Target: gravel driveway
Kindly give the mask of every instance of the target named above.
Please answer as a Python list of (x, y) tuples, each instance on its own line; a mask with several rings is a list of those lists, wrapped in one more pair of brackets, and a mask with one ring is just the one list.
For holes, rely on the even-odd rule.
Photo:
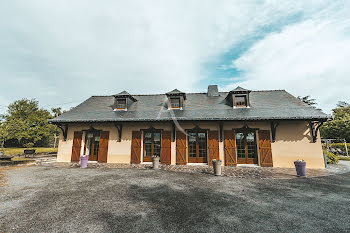
[(326, 177), (290, 179), (238, 179), (230, 177), (216, 177), (205, 174), (192, 174), (164, 171), (129, 169), (88, 169), (33, 166), (2, 171), (8, 185), (0, 187), (0, 232), (155, 232), (288, 232), (350, 232), (350, 173), (340, 174)]

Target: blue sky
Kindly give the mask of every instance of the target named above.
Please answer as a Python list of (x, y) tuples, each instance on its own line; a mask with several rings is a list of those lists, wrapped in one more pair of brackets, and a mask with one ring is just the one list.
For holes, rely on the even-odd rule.
[(239, 85), (252, 90), (269, 89), (284, 89), (297, 96), (310, 95), (318, 101), (319, 107), (329, 113), (339, 100), (350, 102), (349, 88), (350, 84), (350, 15), (350, 1), (311, 0), (305, 1), (250, 0), (240, 1), (227, 0), (217, 1), (149, 1), (146, 5), (141, 1), (96, 1), (78, 0), (71, 2), (66, 1), (22, 0), (4, 0), (0, 9), (0, 113), (4, 112), (8, 104), (20, 98), (36, 98), (44, 108), (61, 106), (66, 110), (92, 95), (109, 95), (125, 90), (131, 93), (164, 93), (175, 88), (188, 92), (205, 91), (208, 84), (218, 84), (220, 90), (230, 90)]

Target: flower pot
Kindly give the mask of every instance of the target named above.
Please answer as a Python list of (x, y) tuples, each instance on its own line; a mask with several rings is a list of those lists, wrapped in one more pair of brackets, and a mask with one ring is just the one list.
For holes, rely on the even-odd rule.
[(297, 176), (300, 177), (305, 177), (306, 175), (306, 162), (294, 162), (295, 168), (296, 168)]
[(153, 169), (159, 169), (160, 159), (161, 158), (157, 156), (153, 156), (155, 157), (152, 157)]
[(220, 160), (213, 159), (212, 161), (213, 165), (214, 173), (215, 176), (221, 176), (221, 169), (222, 161)]
[(86, 155), (82, 155), (80, 158), (80, 163), (81, 161), (80, 166), (82, 168), (87, 168), (88, 156)]

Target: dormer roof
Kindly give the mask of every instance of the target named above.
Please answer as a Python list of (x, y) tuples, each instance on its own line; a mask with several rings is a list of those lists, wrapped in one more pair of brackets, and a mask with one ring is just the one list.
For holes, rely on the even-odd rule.
[(250, 93), (251, 91), (252, 90), (248, 90), (243, 88), (239, 86), (237, 87), (233, 90), (230, 91), (231, 95), (232, 94), (238, 93), (236, 94), (245, 93)]
[(184, 100), (186, 100), (186, 93), (183, 92), (177, 89), (175, 89), (171, 91), (166, 93), (166, 94), (168, 97), (171, 96), (183, 96)]
[(123, 91), (121, 92), (112, 96), (116, 97), (114, 98), (128, 98), (135, 102), (138, 100), (136, 99), (130, 94), (126, 91)]

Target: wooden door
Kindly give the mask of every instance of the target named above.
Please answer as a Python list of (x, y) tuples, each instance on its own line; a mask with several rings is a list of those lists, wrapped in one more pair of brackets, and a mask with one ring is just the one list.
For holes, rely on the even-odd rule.
[(74, 134), (72, 150), (72, 153), (71, 162), (78, 162), (80, 161), (81, 147), (82, 136), (83, 132), (79, 131), (75, 131)]
[(177, 131), (176, 134), (176, 164), (180, 165), (184, 165), (187, 164), (186, 153), (186, 136), (183, 132), (179, 131)]
[(228, 166), (236, 166), (237, 164), (236, 152), (235, 141), (235, 136), (234, 131), (230, 130), (225, 130), (224, 133), (224, 147), (225, 161), (225, 165)]
[(100, 134), (99, 150), (98, 155), (98, 162), (102, 163), (106, 163), (107, 162), (108, 148), (109, 136), (109, 132), (107, 131), (102, 131)]
[(161, 156), (160, 160), (162, 164), (171, 164), (171, 132), (169, 131), (163, 131), (162, 133), (161, 150)]
[(214, 159), (219, 160), (219, 146), (218, 131), (209, 131), (208, 134), (208, 153), (209, 165), (212, 165), (212, 160)]
[(259, 141), (260, 159), (260, 166), (263, 167), (273, 167), (272, 152), (271, 148), (270, 131), (268, 130), (260, 130), (258, 131), (259, 137)]
[(140, 160), (141, 156), (141, 132), (139, 131), (132, 131), (132, 135), (131, 150), (131, 163), (134, 164), (138, 164), (142, 161)]

